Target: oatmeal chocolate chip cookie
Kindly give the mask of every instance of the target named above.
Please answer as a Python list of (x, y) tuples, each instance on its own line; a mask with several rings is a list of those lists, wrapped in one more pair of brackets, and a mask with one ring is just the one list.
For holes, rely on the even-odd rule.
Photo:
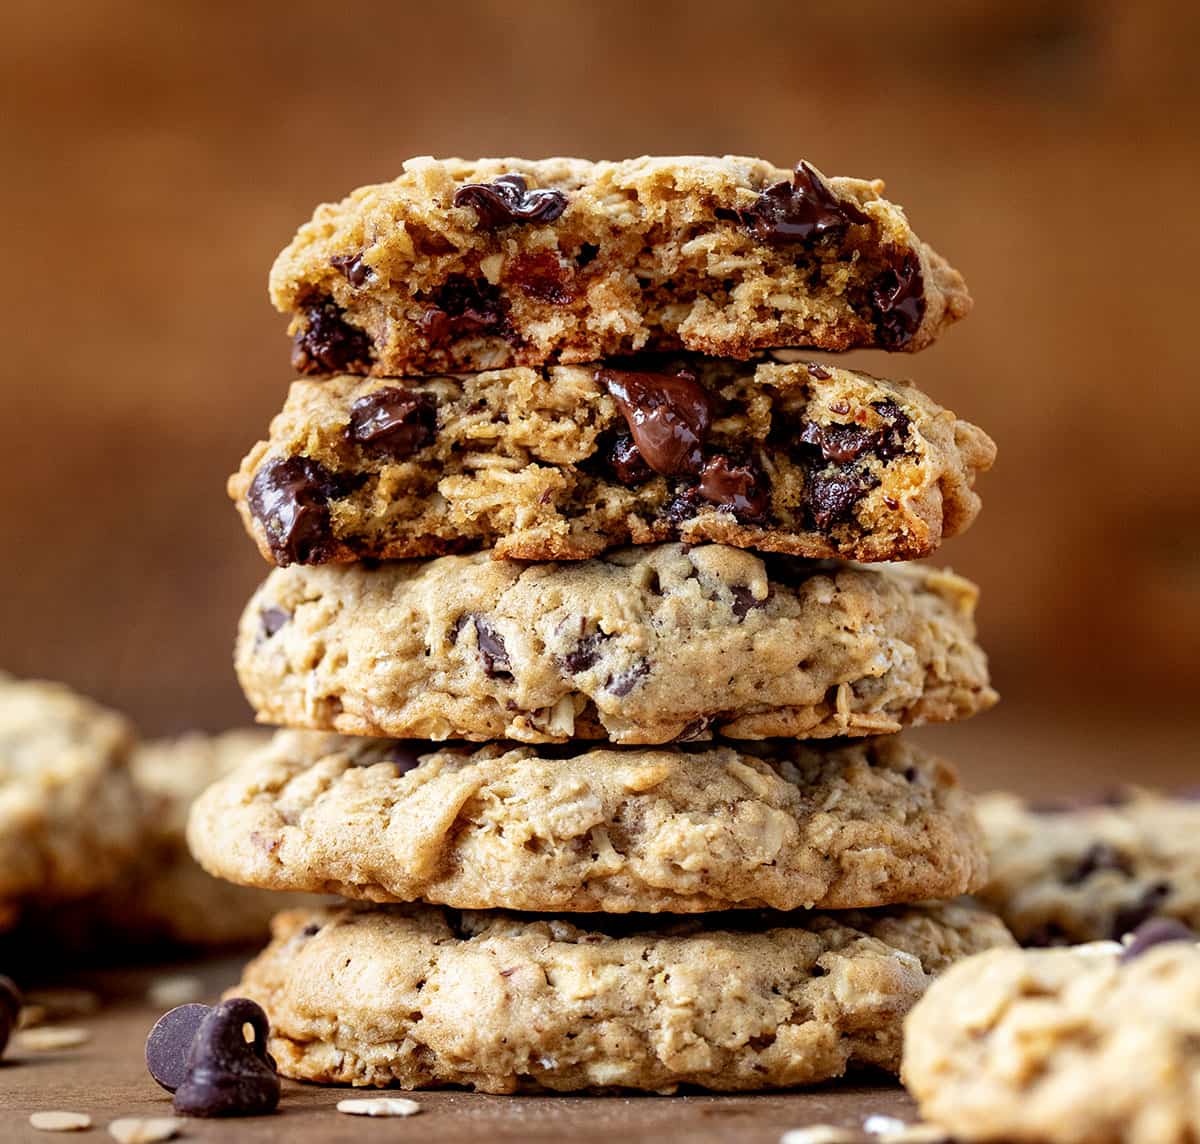
[(412, 1088), (461, 1085), (487, 1092), (629, 1088), (671, 1092), (681, 1083), (728, 1091), (817, 1083), (842, 1074), (852, 1064), (898, 1069), (902, 1018), (936, 974), (963, 956), (1012, 941), (998, 920), (974, 906), (954, 904), (826, 914), (740, 911), (697, 919), (591, 915), (587, 919), (454, 911), (429, 905), (287, 911), (275, 920), (273, 942), (246, 970), (236, 993), (261, 1003), (272, 1023), (270, 1048), (283, 1075), (313, 1081)]
[(913, 233), (901, 208), (882, 197), (883, 182), (825, 177), (804, 161), (789, 172), (754, 158), (654, 157), (595, 163), (572, 159), (410, 160), (393, 183), (360, 188), (339, 204), (323, 204), (280, 255), (271, 272), (270, 293), (277, 310), (291, 316), (294, 366), (302, 373), (393, 376), (591, 361), (632, 352), (684, 349), (718, 357), (744, 358), (770, 347), (922, 349), (971, 308), (962, 277)]
[(276, 569), (252, 598), (241, 621), (235, 658), (242, 686), (260, 721), (301, 728), (404, 738), (541, 741), (606, 738), (624, 744), (659, 743), (719, 732), (733, 738), (862, 736), (895, 731), (906, 724), (962, 718), (993, 705), (985, 658), (974, 637), (975, 586), (951, 574), (918, 565), (856, 567), (762, 557), (730, 547), (667, 545), (619, 551), (586, 562), (530, 565), (491, 559), (488, 553), (362, 567), (356, 564)]
[(997, 950), (972, 957), (949, 969), (917, 1005), (906, 1023), (903, 1077), (925, 1116), (945, 1127), (957, 1140), (1076, 1144), (1191, 1144), (1200, 1137), (1200, 947), (1191, 941), (1167, 940), (1162, 933), (1142, 935), (1124, 949), (1113, 941), (1053, 950)]
[(133, 857), (141, 840), (141, 805), (127, 766), (135, 734), (124, 718), (56, 683), (19, 680), (0, 674), (0, 928), (15, 922), (28, 902), (57, 903), (78, 898), (115, 881)]
[(266, 889), (328, 892), (380, 902), (425, 901), (472, 909), (681, 913), (741, 907), (845, 909), (953, 897), (979, 887), (985, 872), (979, 829), (953, 767), (895, 736), (816, 747), (784, 740), (753, 744), (629, 749), (538, 749), (508, 744), (449, 746), (284, 731), (267, 750), (202, 795), (191, 814), (190, 843), (198, 859), (215, 876)]
[(1023, 945), (1045, 946), (1119, 938), (1153, 915), (1172, 917), (1200, 929), (1200, 799), (1132, 789), (1116, 792), (1095, 805), (1081, 803), (1039, 808), (1009, 794), (991, 794), (978, 801), (991, 856), (990, 879), (983, 898), (1002, 916)]
[(814, 558), (838, 557), (872, 561), (922, 557), (971, 524), (980, 509), (973, 481), (994, 462), (995, 447), (986, 433), (937, 405), (914, 387), (827, 365), (686, 358), (625, 362), (623, 366), (558, 366), (406, 380), (342, 377), (296, 381), (284, 409), (229, 482), (229, 491), (264, 557), (279, 565), (434, 555), (469, 548), (493, 548), (495, 556), (535, 560), (587, 558), (617, 546), (679, 538), (690, 543), (711, 541)]

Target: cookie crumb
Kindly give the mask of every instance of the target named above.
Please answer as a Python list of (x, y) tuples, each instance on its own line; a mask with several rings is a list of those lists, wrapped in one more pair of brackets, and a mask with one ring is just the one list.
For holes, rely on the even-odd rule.
[(858, 1144), (862, 1139), (862, 1134), (855, 1130), (827, 1124), (818, 1124), (786, 1131), (780, 1139), (780, 1144)]
[(28, 1051), (45, 1052), (57, 1051), (77, 1047), (84, 1044), (90, 1040), (90, 1033), (83, 1028), (63, 1026), (40, 1026), (28, 1029), (24, 1029), (18, 1032), (15, 1038), (17, 1047)]
[(205, 993), (203, 982), (198, 976), (187, 974), (179, 974), (161, 977), (152, 982), (147, 992), (147, 1000), (154, 1006), (165, 1009), (173, 1008), (183, 1004), (200, 1001)]
[(377, 1117), (408, 1117), (421, 1112), (421, 1106), (415, 1101), (406, 1098), (388, 1097), (371, 1098), (345, 1099), (339, 1101), (335, 1107), (338, 1112), (350, 1115)]
[(92, 1122), (89, 1115), (82, 1113), (68, 1111), (53, 1110), (35, 1112), (30, 1116), (29, 1121), (32, 1127), (38, 1130), (54, 1132), (79, 1131), (90, 1129)]
[(115, 1120), (108, 1125), (109, 1134), (120, 1144), (154, 1144), (174, 1138), (183, 1126), (183, 1119), (171, 1117), (146, 1118), (129, 1117)]

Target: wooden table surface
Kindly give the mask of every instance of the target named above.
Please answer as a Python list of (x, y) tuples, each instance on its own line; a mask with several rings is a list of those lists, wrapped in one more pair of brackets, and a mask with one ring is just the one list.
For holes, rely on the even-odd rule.
[[(625, 1143), (671, 1139), (748, 1144), (774, 1144), (787, 1129), (817, 1123), (859, 1125), (866, 1116), (877, 1113), (915, 1119), (912, 1103), (899, 1086), (873, 1074), (868, 1083), (834, 1084), (806, 1092), (744, 1096), (492, 1096), (461, 1092), (416, 1093), (422, 1112), (410, 1118), (369, 1119), (336, 1113), (334, 1106), (343, 1096), (375, 1094), (286, 1082), (277, 1115), (224, 1121), (188, 1120), (179, 1140), (310, 1143), (317, 1142), (428, 1141), (451, 1142), (571, 1140), (575, 1144), (619, 1140)], [(170, 1098), (148, 1077), (143, 1058), (145, 1035), (163, 1009), (145, 999), (148, 986), (166, 973), (189, 972), (203, 977), (208, 1001), (237, 979), (240, 960), (228, 958), (195, 966), (101, 973), (75, 981), (100, 993), (104, 1003), (97, 1014), (60, 1022), (88, 1030), (91, 1039), (78, 1049), (33, 1053), (11, 1043), (0, 1067), (0, 1140), (8, 1144), (59, 1139), (110, 1140), (105, 1128), (113, 1118), (171, 1116)], [(59, 1137), (31, 1128), (30, 1113), (54, 1109), (84, 1112), (92, 1117), (92, 1130)]]

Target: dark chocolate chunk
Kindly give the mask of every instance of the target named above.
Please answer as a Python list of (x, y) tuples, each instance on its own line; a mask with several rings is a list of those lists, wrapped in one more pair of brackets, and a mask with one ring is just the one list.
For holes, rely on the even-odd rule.
[(339, 490), (337, 483), (326, 468), (312, 458), (294, 457), (272, 459), (259, 468), (250, 485), (247, 502), (253, 516), (262, 525), (268, 545), (277, 563), (281, 566), (297, 563), (320, 563), (328, 559), (334, 549), (328, 502)]
[[(174, 1110), (183, 1115), (202, 1117), (248, 1116), (268, 1114), (276, 1109), (282, 1088), (274, 1064), (266, 1048), (269, 1029), (268, 1019), (260, 1006), (244, 997), (223, 1001), (204, 1015), (195, 1033), (188, 1052), (185, 1075), (175, 1092)], [(244, 1028), (251, 1025), (254, 1037), (253, 1042), (246, 1042)]]
[(816, 528), (823, 531), (849, 518), (861, 498), (879, 483), (876, 477), (851, 465), (836, 467), (833, 472), (810, 472), (805, 497), (809, 515)]
[(345, 432), (347, 440), (363, 447), (374, 454), (381, 454), (396, 460), (406, 459), (430, 443), (436, 435), (437, 413), (433, 395), (397, 387), (388, 387), (373, 392), (355, 401), (351, 408), (349, 422)]
[(12, 1031), (16, 1028), (23, 1002), (22, 994), (12, 979), (0, 974), (0, 1056), (3, 1055)]
[(1104, 871), (1115, 871), (1127, 876), (1131, 875), (1133, 871), (1128, 859), (1108, 843), (1097, 841), (1087, 848), (1074, 867), (1065, 874), (1063, 881), (1068, 886), (1079, 885), (1096, 873)]
[(1118, 910), (1114, 918), (1110, 933), (1113, 939), (1119, 939), (1127, 933), (1132, 932), (1155, 915), (1171, 891), (1171, 884), (1166, 881), (1159, 881), (1146, 886), (1137, 899)]
[(362, 252), (352, 255), (338, 255), (330, 258), (330, 264), (342, 274), (351, 285), (357, 289), (363, 287), (374, 275), (373, 270), (363, 260)]
[(505, 280), (513, 283), (527, 296), (556, 305), (566, 305), (574, 299), (575, 293), (567, 276), (570, 271), (560, 263), (557, 255), (549, 251), (521, 255), (510, 261), (505, 270)]
[(705, 500), (719, 508), (730, 512), (739, 520), (759, 520), (765, 515), (769, 506), (769, 499), (763, 476), (748, 464), (736, 464), (723, 454), (709, 459), (703, 466), (698, 487), (700, 494)]
[(805, 366), (810, 377), (817, 380), (829, 380), (832, 376), (831, 372), (819, 363), (813, 362), (808, 362)]
[(640, 660), (630, 668), (614, 676), (610, 676), (605, 685), (605, 689), (615, 696), (623, 697), (629, 694), (634, 688), (648, 673), (651, 667), (647, 660)]
[(557, 220), (565, 210), (568, 200), (564, 192), (550, 188), (528, 190), (526, 178), (518, 174), (505, 174), (490, 183), (464, 185), (457, 189), (453, 197), (453, 205), (457, 207), (470, 206), (476, 211), (478, 229), (492, 230), (504, 225), (516, 223), (548, 223)]
[(511, 662), (505, 645), (501, 636), (481, 617), (476, 614), (473, 618), (476, 634), (478, 650), (483, 661), (485, 674), (490, 678), (511, 677)]
[(875, 447), (876, 454), (883, 460), (890, 460), (904, 453), (911, 424), (910, 419), (893, 400), (887, 399), (883, 401), (874, 403), (873, 407), (886, 424), (887, 428), (879, 431), (878, 441)]
[(175, 1007), (159, 1018), (148, 1035), (145, 1046), (145, 1057), (147, 1068), (156, 1083), (169, 1092), (175, 1092), (186, 1076), (188, 1054), (196, 1032), (212, 1007), (202, 1003), (190, 1003)]
[(816, 171), (807, 163), (802, 161), (795, 167), (792, 182), (782, 181), (767, 187), (749, 209), (738, 212), (741, 224), (757, 241), (772, 245), (796, 244), (829, 236), (839, 237), (849, 225), (868, 223), (870, 218), (853, 201), (837, 197)]
[(919, 260), (914, 252), (907, 251), (897, 264), (883, 272), (871, 287), (871, 304), (875, 315), (876, 333), (880, 343), (885, 349), (901, 349), (909, 343), (919, 327), (924, 316), (926, 305)]
[(328, 374), (364, 370), (371, 362), (371, 349), (370, 342), (365, 332), (352, 326), (345, 321), (342, 311), (331, 299), (305, 308), (301, 327), (294, 337), (292, 363), (297, 372), (304, 374)]
[(644, 462), (656, 472), (666, 475), (696, 474), (701, 470), (702, 447), (712, 419), (712, 401), (706, 390), (687, 371), (671, 374), (600, 369), (596, 377), (617, 402)]
[(288, 623), (291, 618), (290, 614), (281, 608), (274, 606), (270, 606), (260, 611), (260, 625), (263, 636), (268, 639), (272, 637)]
[(628, 486), (643, 483), (653, 477), (653, 472), (645, 462), (631, 436), (627, 434), (621, 434), (616, 439), (609, 453), (609, 462), (618, 481)]
[(596, 664), (600, 657), (601, 645), (611, 637), (600, 631), (596, 631), (582, 638), (571, 651), (561, 658), (561, 663), (564, 670), (573, 675), (587, 670)]
[(801, 442), (819, 449), (824, 459), (840, 464), (856, 460), (865, 453), (873, 451), (879, 443), (881, 431), (854, 424), (835, 423), (823, 426), (814, 422), (803, 422), (799, 438)]
[(430, 346), (461, 336), (486, 335), (511, 336), (512, 332), (508, 322), (506, 303), (499, 289), (483, 278), (473, 280), (459, 273), (448, 277), (432, 296), (432, 305), (421, 318), (420, 323)]
[(1200, 942), (1200, 935), (1178, 920), (1172, 918), (1160, 917), (1145, 921), (1132, 932), (1131, 939), (1125, 947), (1120, 956), (1120, 961), (1124, 963), (1134, 960), (1157, 945), (1176, 942), (1193, 943)]
[(735, 617), (740, 620), (744, 619), (752, 609), (762, 608), (766, 606), (766, 599), (758, 600), (748, 586), (735, 585), (730, 588), (733, 598), (732, 611)]

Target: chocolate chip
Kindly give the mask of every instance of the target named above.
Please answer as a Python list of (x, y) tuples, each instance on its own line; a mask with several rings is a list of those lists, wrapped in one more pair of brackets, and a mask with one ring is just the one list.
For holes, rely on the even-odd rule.
[(814, 422), (803, 422), (799, 438), (801, 442), (819, 449), (823, 459), (841, 464), (856, 460), (865, 453), (872, 451), (879, 443), (881, 432), (855, 424), (832, 424), (823, 426)]
[(388, 387), (371, 393), (353, 402), (345, 435), (348, 441), (361, 446), (375, 454), (383, 454), (392, 459), (403, 460), (429, 444), (435, 438), (437, 421), (436, 404), (432, 395), (396, 387)]
[(357, 289), (363, 287), (374, 275), (372, 268), (364, 262), (362, 252), (352, 255), (338, 255), (330, 258), (330, 264), (342, 274), (351, 285)]
[(1070, 886), (1079, 885), (1096, 873), (1104, 871), (1115, 871), (1128, 876), (1133, 873), (1130, 863), (1120, 852), (1107, 843), (1100, 841), (1094, 843), (1082, 854), (1074, 867), (1066, 873), (1063, 879), (1064, 884)]
[(0, 974), (0, 1056), (3, 1054), (10, 1036), (17, 1024), (23, 1002), (22, 994), (12, 979)]
[(483, 661), (485, 674), (490, 678), (511, 677), (511, 662), (505, 645), (501, 636), (482, 617), (475, 615), (473, 619), (479, 653)]
[(292, 364), (298, 373), (311, 374), (353, 372), (355, 368), (365, 369), (371, 361), (370, 342), (365, 332), (350, 325), (344, 319), (342, 311), (331, 299), (305, 308), (301, 329), (294, 336)]
[(735, 585), (730, 588), (733, 599), (732, 612), (737, 619), (743, 620), (751, 610), (766, 607), (766, 599), (758, 600), (748, 586)]
[[(182, 1115), (208, 1117), (264, 1115), (275, 1110), (280, 1096), (280, 1081), (266, 1046), (269, 1029), (267, 1016), (259, 1005), (245, 998), (234, 998), (221, 1003), (205, 1015), (195, 1033), (188, 1054), (185, 1077), (175, 1092), (174, 1110)], [(250, 1024), (254, 1034), (253, 1043), (247, 1043), (243, 1029)]]
[(701, 468), (703, 443), (712, 419), (712, 401), (706, 390), (687, 371), (671, 374), (600, 369), (597, 374), (597, 381), (606, 388), (618, 405), (644, 462), (654, 471), (666, 475), (697, 474)]
[(147, 1037), (145, 1048), (145, 1057), (147, 1068), (154, 1080), (167, 1091), (174, 1093), (186, 1077), (188, 1053), (196, 1032), (212, 1007), (202, 1003), (188, 1003), (173, 1008), (158, 1019)]
[(281, 608), (274, 606), (269, 606), (260, 612), (260, 625), (263, 636), (268, 639), (272, 637), (288, 623), (291, 618), (290, 614)]
[(886, 424), (886, 429), (879, 431), (878, 441), (874, 450), (882, 460), (890, 460), (904, 453), (911, 424), (910, 419), (891, 398), (873, 404), (873, 408)]
[(1132, 932), (1132, 938), (1121, 953), (1120, 962), (1126, 963), (1139, 957), (1157, 945), (1176, 942), (1195, 943), (1200, 942), (1200, 935), (1178, 920), (1164, 917), (1151, 919), (1141, 924)]
[(817, 362), (810, 362), (805, 365), (810, 377), (817, 380), (829, 380), (832, 376), (830, 371)]
[(574, 299), (575, 294), (566, 276), (567, 270), (560, 262), (557, 255), (549, 251), (521, 255), (510, 261), (505, 270), (505, 279), (515, 285), (527, 296), (556, 305), (566, 305)]
[(712, 718), (708, 716), (700, 716), (688, 722), (680, 732), (675, 741), (680, 742), (693, 742), (708, 737), (706, 733)]
[(632, 437), (627, 434), (619, 434), (608, 453), (608, 461), (618, 481), (628, 486), (644, 483), (653, 477), (653, 472), (645, 462)]
[(1124, 906), (1115, 915), (1110, 933), (1113, 939), (1118, 939), (1137, 928), (1154, 916), (1171, 891), (1171, 884), (1166, 881), (1158, 881), (1147, 886), (1135, 901)]
[(315, 936), (322, 930), (322, 925), (314, 923), (308, 923), (301, 931), (301, 937), (308, 938)]
[(878, 485), (878, 478), (853, 466), (837, 467), (832, 473), (811, 473), (805, 492), (805, 500), (808, 512), (815, 527), (820, 530), (827, 530), (837, 523), (849, 518), (854, 508), (866, 493)]
[(870, 295), (876, 321), (876, 332), (881, 346), (887, 349), (900, 349), (907, 345), (918, 329), (924, 316), (926, 306), (919, 260), (913, 252), (907, 251), (896, 265), (884, 271), (872, 286)]
[(574, 649), (562, 657), (560, 661), (564, 670), (570, 674), (578, 674), (594, 666), (600, 657), (602, 644), (610, 638), (606, 633), (596, 631), (582, 638), (576, 645)]
[(838, 198), (817, 172), (807, 163), (802, 161), (795, 167), (792, 182), (782, 181), (767, 187), (749, 209), (738, 212), (741, 224), (759, 242), (774, 245), (794, 244), (822, 238), (840, 236), (850, 225), (870, 222), (869, 217), (851, 200)]
[(623, 672), (609, 678), (605, 684), (605, 689), (615, 696), (623, 697), (629, 694), (643, 677), (647, 676), (651, 666), (647, 660), (641, 660), (630, 668)]
[(471, 279), (457, 273), (448, 277), (432, 296), (432, 305), (420, 319), (420, 324), (430, 345), (436, 345), (456, 337), (493, 334), (508, 337), (512, 334), (507, 317), (507, 307), (500, 290), (485, 279)]
[(568, 201), (565, 193), (552, 188), (528, 190), (526, 178), (518, 174), (505, 174), (490, 183), (464, 185), (457, 189), (453, 197), (453, 205), (457, 207), (471, 206), (476, 212), (478, 229), (492, 230), (504, 225), (515, 223), (548, 223), (557, 220), (565, 210)]
[(748, 464), (736, 464), (723, 454), (709, 459), (702, 468), (698, 489), (705, 500), (723, 510), (730, 511), (738, 520), (758, 520), (764, 516), (769, 506), (769, 498), (762, 475)]
[(593, 262), (599, 253), (599, 246), (588, 242), (583, 242), (580, 247), (574, 258), (575, 265), (579, 268), (583, 268)]
[(334, 550), (328, 501), (338, 490), (337, 483), (327, 469), (318, 462), (309, 458), (294, 456), (269, 461), (259, 468), (250, 486), (247, 502), (253, 516), (263, 527), (268, 546), (278, 565), (321, 563), (328, 559)]

